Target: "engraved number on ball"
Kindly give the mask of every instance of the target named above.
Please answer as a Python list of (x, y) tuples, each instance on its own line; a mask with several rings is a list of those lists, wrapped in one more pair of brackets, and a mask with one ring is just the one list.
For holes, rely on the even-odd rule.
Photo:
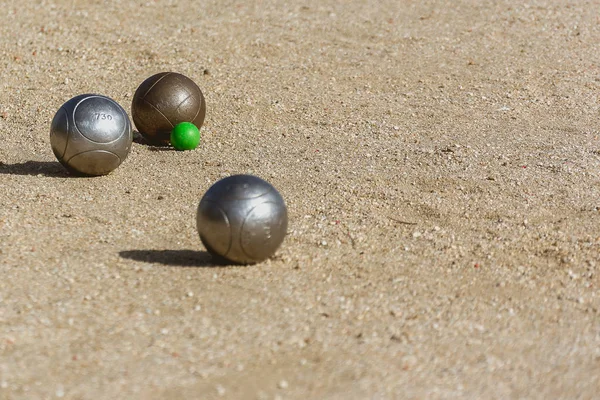
[(98, 120), (111, 120), (113, 119), (112, 115), (103, 113), (95, 113), (94, 116), (95, 119)]

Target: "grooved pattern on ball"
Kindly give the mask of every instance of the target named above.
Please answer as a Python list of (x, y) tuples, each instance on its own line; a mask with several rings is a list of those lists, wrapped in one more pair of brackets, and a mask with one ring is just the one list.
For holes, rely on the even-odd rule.
[(133, 138), (130, 120), (124, 109), (113, 100), (105, 96), (94, 94), (83, 94), (74, 97), (63, 104), (54, 117), (51, 126), (50, 138), (52, 149), (59, 162), (65, 166), (70, 172), (90, 176), (107, 174), (119, 166), (128, 156)]
[(85, 174), (92, 175), (105, 175), (117, 168), (121, 163), (121, 159), (115, 154), (111, 152), (103, 150), (92, 150), (77, 154), (66, 161), (69, 167), (77, 171), (84, 171)]
[[(283, 241), (287, 231), (287, 210), (284, 200), (277, 190), (269, 183), (258, 177), (250, 175), (234, 175), (222, 179), (211, 186), (203, 196), (198, 209), (198, 230), (201, 239), (209, 251), (235, 263), (248, 264), (259, 262), (271, 257)], [(215, 223), (212, 227), (205, 223), (206, 216), (211, 213), (218, 214), (222, 213), (228, 218), (227, 225), (227, 237), (230, 241), (227, 251), (212, 244), (218, 241), (218, 236), (223, 234), (218, 218), (212, 217)], [(212, 206), (218, 210), (211, 210)]]
[(122, 136), (126, 129), (125, 116), (121, 110), (120, 106), (106, 97), (91, 96), (84, 99), (76, 105), (74, 112), (74, 121), (78, 131), (85, 137), (90, 140), (97, 143), (109, 143), (118, 139)]
[(222, 179), (218, 185), (214, 185), (207, 191), (206, 195), (208, 199), (216, 198), (222, 201), (245, 200), (249, 200), (264, 196), (273, 191), (273, 189), (271, 185), (257, 177), (249, 175), (243, 176), (234, 176)]
[(230, 251), (232, 243), (232, 232), (229, 219), (226, 213), (217, 203), (204, 199), (198, 205), (197, 218), (197, 228), (200, 235), (208, 245), (207, 248), (210, 251), (222, 256), (226, 256)]
[[(196, 114), (198, 113), (199, 109), (197, 106), (198, 100), (198, 96), (190, 93), (186, 98), (181, 101), (174, 113), (176, 118), (180, 120), (183, 118), (188, 118), (191, 120), (193, 120)], [(179, 122), (190, 122), (183, 120)], [(186, 117), (188, 116), (194, 116), (194, 117)]]
[(253, 208), (246, 216), (243, 223), (240, 234), (240, 246), (245, 255), (254, 261), (261, 261), (273, 255), (284, 239), (287, 229), (287, 212), (285, 207), (278, 207), (278, 204), (271, 202), (264, 202)]
[(162, 72), (154, 75), (145, 80), (136, 90), (132, 103), (132, 118), (138, 130), (148, 141), (167, 144), (169, 140), (170, 132), (174, 126), (181, 122), (191, 122), (199, 128), (203, 125), (206, 110), (205, 99), (200, 89), (192, 80), (181, 74), (170, 72)]
[(54, 117), (51, 123), (50, 137), (52, 149), (55, 155), (58, 159), (62, 159), (65, 153), (67, 147), (68, 141), (69, 123), (67, 114), (65, 109), (62, 106), (57, 112)]

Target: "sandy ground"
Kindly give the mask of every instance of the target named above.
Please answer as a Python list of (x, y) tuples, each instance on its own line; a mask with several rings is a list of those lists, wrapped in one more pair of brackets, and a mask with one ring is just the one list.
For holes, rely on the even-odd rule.
[[(598, 94), (600, 87), (600, 2), (542, 0), (520, 5), (512, 1), (332, 1), (50, 1), (7, 0), (0, 18), (0, 399), (301, 399), (594, 398), (600, 389), (600, 128)], [(134, 91), (146, 77), (161, 71), (178, 71), (197, 81), (209, 105), (200, 148), (180, 153), (135, 143), (127, 161), (107, 177), (81, 178), (70, 177), (53, 156), (49, 142), (49, 123), (62, 102), (87, 91), (111, 96), (129, 112)], [(274, 259), (250, 267), (216, 266), (200, 243), (195, 226), (195, 211), (202, 194), (217, 180), (234, 173), (251, 173), (269, 180), (285, 197), (289, 211), (289, 234)]]

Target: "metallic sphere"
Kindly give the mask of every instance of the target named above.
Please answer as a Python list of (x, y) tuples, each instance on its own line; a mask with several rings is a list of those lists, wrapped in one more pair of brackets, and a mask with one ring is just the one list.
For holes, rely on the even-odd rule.
[(255, 176), (249, 175), (235, 175), (220, 180), (210, 187), (199, 203), (197, 214), (197, 228), (202, 242), (209, 252), (233, 262), (243, 264), (248, 264), (262, 261), (272, 256), (283, 241), (287, 230), (287, 211), (283, 198), (271, 184)]
[(149, 143), (157, 145), (168, 145), (171, 131), (179, 122), (192, 122), (199, 130), (204, 122), (206, 110), (206, 104), (203, 94), (200, 89), (192, 80), (181, 74), (170, 72), (162, 72), (149, 77), (139, 86), (134, 95), (131, 108), (133, 121), (137, 129)]
[(105, 96), (93, 94), (84, 94), (75, 97), (66, 102), (56, 113), (51, 123), (50, 136), (51, 147), (58, 161), (71, 172), (76, 174), (94, 176), (108, 174), (119, 166), (127, 157), (131, 148), (132, 140), (132, 130), (129, 118), (125, 110), (113, 100)]

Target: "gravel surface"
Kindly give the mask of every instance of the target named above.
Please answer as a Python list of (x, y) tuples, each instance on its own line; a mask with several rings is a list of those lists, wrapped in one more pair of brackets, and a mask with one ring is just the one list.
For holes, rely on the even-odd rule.
[[(6, 1), (0, 19), (0, 366), (0, 399), (302, 399), (595, 398), (600, 390), (600, 147), (599, 94), (600, 84), (600, 4), (596, 2), (534, 1), (523, 4), (505, 1), (272, 1)], [(65, 101), (80, 93), (99, 93), (117, 100), (130, 114), (133, 92), (144, 79), (159, 71), (176, 71), (193, 79), (206, 94), (207, 114), (199, 148), (185, 153), (135, 142), (128, 159), (110, 175), (93, 178), (72, 178), (54, 158), (49, 143), (50, 119)], [(218, 179), (236, 173), (253, 173), (271, 182), (287, 200), (290, 232), (273, 259), (248, 267), (217, 265), (201, 245), (195, 226), (195, 211), (202, 194)]]

